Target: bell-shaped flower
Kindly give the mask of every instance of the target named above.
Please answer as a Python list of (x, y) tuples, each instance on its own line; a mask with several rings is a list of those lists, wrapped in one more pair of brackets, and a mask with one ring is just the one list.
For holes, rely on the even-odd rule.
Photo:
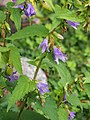
[(40, 93), (43, 95), (48, 92), (49, 92), (49, 89), (48, 84), (40, 82), (37, 84), (37, 87)]
[(81, 24), (78, 22), (73, 22), (69, 20), (65, 21), (72, 27), (77, 30), (77, 26)]
[(54, 46), (54, 59), (57, 64), (59, 64), (59, 60), (58, 62), (59, 59), (64, 62), (67, 60), (67, 55), (62, 53), (60, 50), (59, 48), (58, 50), (58, 48)]
[(27, 4), (26, 8), (24, 10), (26, 16), (28, 17), (32, 16), (36, 14), (35, 10), (31, 3)]
[(69, 115), (68, 120), (72, 120), (75, 116), (75, 112), (70, 112)]
[(11, 0), (15, 3), (16, 3), (17, 0)]
[(48, 41), (49, 40), (45, 39), (40, 43), (39, 48), (42, 48), (42, 53), (43, 53), (47, 50), (49, 53)]

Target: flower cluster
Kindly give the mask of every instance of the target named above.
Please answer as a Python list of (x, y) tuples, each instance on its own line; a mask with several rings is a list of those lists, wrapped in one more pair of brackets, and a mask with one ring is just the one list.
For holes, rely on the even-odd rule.
[[(28, 17), (32, 16), (36, 14), (35, 10), (31, 3), (27, 4), (25, 2), (21, 4), (20, 4), (14, 7), (17, 8), (21, 8), (19, 9), (24, 10), (25, 15)], [(14, 3), (16, 3), (16, 0), (13, 0)]]
[(18, 77), (16, 73), (18, 72), (16, 71), (14, 72), (9, 76), (7, 74), (6, 78), (11, 82), (15, 82), (13, 81), (18, 80)]
[[(54, 55), (54, 59), (57, 64), (59, 64), (59, 60), (58, 62), (59, 59), (64, 62), (67, 60), (67, 56), (66, 58), (67, 55), (62, 53), (62, 51), (58, 48), (54, 46), (54, 51), (53, 49)], [(48, 40), (46, 39), (44, 39), (39, 46), (39, 48), (42, 48), (42, 53), (44, 53), (46, 51), (51, 52), (49, 51)]]

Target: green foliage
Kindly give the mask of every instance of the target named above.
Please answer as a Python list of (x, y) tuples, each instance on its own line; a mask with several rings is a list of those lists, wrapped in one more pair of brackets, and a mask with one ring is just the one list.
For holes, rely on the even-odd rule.
[(44, 37), (47, 36), (48, 32), (48, 28), (47, 30), (43, 25), (38, 25), (34, 24), (36, 25), (29, 26), (17, 32), (11, 36), (6, 38), (6, 39), (11, 40), (13, 40), (25, 38), (29, 37), (38, 36)]
[(88, 84), (84, 84), (84, 87), (87, 94), (90, 99), (90, 84), (86, 83)]
[(45, 115), (49, 117), (49, 119), (54, 120), (58, 120), (58, 115), (56, 107), (56, 103), (55, 102), (51, 97), (47, 97), (45, 103), (44, 108), (43, 106), (42, 110)]
[(22, 68), (20, 59), (20, 55), (18, 50), (15, 46), (11, 46), (10, 49), (10, 60), (13, 65), (18, 72), (21, 73), (22, 73)]
[(27, 94), (35, 89), (36, 84), (35, 81), (31, 81), (27, 76), (23, 75), (19, 77), (17, 86), (15, 88), (12, 93), (12, 94), (8, 103), (8, 105), (7, 112), (14, 104), (14, 103), (22, 98)]
[(6, 18), (6, 16), (3, 11), (0, 11), (0, 23), (4, 23), (4, 22)]
[(14, 8), (12, 9), (11, 10), (11, 18), (14, 22), (17, 30), (20, 30), (21, 26), (21, 11), (18, 9)]
[(59, 108), (58, 112), (59, 118), (59, 120), (68, 120), (68, 113), (64, 108), (60, 107)]

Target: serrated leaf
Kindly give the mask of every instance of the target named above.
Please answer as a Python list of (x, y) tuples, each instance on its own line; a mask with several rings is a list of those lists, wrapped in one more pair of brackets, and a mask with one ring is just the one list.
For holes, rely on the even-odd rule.
[(42, 109), (43, 113), (47, 116), (48, 116), (50, 120), (58, 120), (58, 113), (56, 108), (56, 104), (54, 100), (50, 97), (49, 97), (47, 98), (46, 99), (45, 104), (43, 108)]
[(68, 113), (64, 108), (60, 107), (59, 108), (58, 112), (59, 118), (59, 120), (68, 120)]
[(17, 30), (20, 30), (21, 26), (21, 13), (19, 9), (14, 8), (12, 9), (11, 10), (11, 15), (15, 24)]
[(55, 8), (55, 12), (56, 18), (64, 19), (73, 21), (74, 22), (81, 22), (85, 20), (81, 17), (79, 16), (77, 16), (76, 11), (72, 10), (74, 11), (71, 11), (65, 8), (62, 8), (58, 5), (56, 5)]
[(3, 11), (0, 11), (0, 23), (4, 23), (4, 21), (6, 18), (6, 16)]
[(22, 98), (27, 94), (35, 89), (36, 84), (35, 81), (31, 81), (27, 76), (24, 75), (20, 77), (19, 76), (18, 83), (13, 91), (8, 103), (8, 106), (7, 111), (14, 105), (16, 101), (20, 100)]
[(10, 59), (13, 65), (18, 72), (22, 74), (22, 68), (20, 58), (20, 56), (18, 48), (17, 48), (13, 46), (11, 46), (10, 49)]
[(66, 96), (66, 100), (71, 104), (75, 106), (80, 106), (82, 108), (81, 102), (78, 97), (74, 94), (68, 94), (70, 95)]
[(36, 36), (40, 36), (38, 37), (42, 36), (40, 37), (46, 37), (48, 33), (48, 29), (46, 29), (43, 25), (39, 25), (35, 24), (36, 25), (29, 26), (17, 32), (11, 36), (5, 39), (13, 40), (26, 38), (32, 36), (30, 37)]

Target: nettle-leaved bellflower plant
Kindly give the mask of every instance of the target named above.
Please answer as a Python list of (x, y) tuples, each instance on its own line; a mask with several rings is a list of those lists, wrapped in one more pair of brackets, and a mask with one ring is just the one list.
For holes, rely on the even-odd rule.
[(60, 51), (60, 49), (54, 46), (54, 59), (57, 64), (59, 64), (59, 60), (58, 62), (59, 59), (64, 62), (67, 60), (67, 55), (62, 53), (62, 51)]
[(75, 112), (70, 112), (69, 115), (68, 120), (72, 120), (75, 116)]
[(42, 48), (42, 53), (44, 53), (47, 49), (48, 53), (49, 51), (50, 53), (48, 43), (48, 39), (44, 39), (40, 44), (38, 48)]
[(48, 84), (40, 82), (37, 84), (37, 87), (40, 93), (43, 95), (48, 92), (49, 92), (49, 89)]
[(77, 26), (81, 24), (78, 22), (73, 22), (69, 20), (66, 20), (67, 23), (72, 27), (77, 30)]
[(14, 72), (9, 76), (7, 74), (6, 78), (11, 82), (15, 82), (13, 81), (18, 80), (18, 75), (16, 73), (18, 72), (16, 71)]

